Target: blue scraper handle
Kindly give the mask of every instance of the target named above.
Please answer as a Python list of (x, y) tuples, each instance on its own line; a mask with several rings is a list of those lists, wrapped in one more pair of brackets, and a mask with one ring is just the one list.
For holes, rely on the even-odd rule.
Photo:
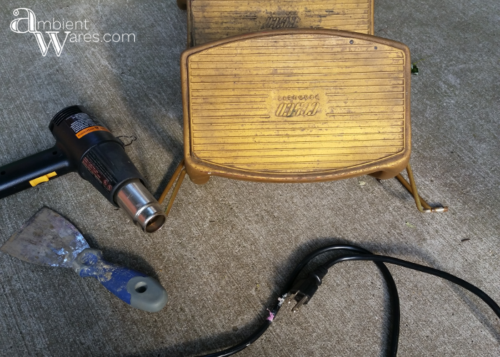
[(82, 277), (94, 277), (105, 287), (111, 292), (125, 302), (133, 307), (150, 312), (156, 312), (161, 310), (165, 305), (167, 301), (167, 294), (164, 288), (154, 279), (136, 271), (112, 264), (107, 262), (102, 259), (102, 251), (94, 249), (85, 249), (78, 255), (73, 264), (75, 271)]

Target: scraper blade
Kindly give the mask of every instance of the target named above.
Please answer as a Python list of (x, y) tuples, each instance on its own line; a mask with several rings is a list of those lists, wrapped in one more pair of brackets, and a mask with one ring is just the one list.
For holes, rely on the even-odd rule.
[(82, 251), (90, 247), (79, 230), (63, 217), (57, 213), (48, 208), (44, 207), (25, 223), (22, 228), (9, 239), (0, 249), (3, 252), (27, 262), (45, 266), (60, 267), (71, 268), (73, 262)]

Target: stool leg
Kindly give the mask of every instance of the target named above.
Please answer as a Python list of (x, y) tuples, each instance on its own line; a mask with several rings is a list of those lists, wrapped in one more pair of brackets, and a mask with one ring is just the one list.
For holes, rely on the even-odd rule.
[(418, 193), (412, 170), (409, 162), (406, 169), (408, 176), (410, 182), (408, 183), (402, 175), (398, 174), (396, 177), (399, 181), (413, 196), (417, 207), (420, 212), (428, 213), (431, 212), (448, 212), (448, 207), (442, 207), (444, 206), (432, 208), (426, 201), (422, 199)]
[(183, 167), (181, 172), (180, 173), (179, 178), (175, 186), (171, 196), (168, 203), (167, 207), (165, 211), (165, 215), (168, 216), (178, 192), (186, 174), (186, 170), (185, 167)]
[(177, 4), (180, 9), (182, 10), (186, 10), (187, 8), (187, 0), (177, 0)]
[(166, 214), (167, 215), (171, 208), (181, 184), (185, 176), (186, 172), (185, 166), (184, 164), (184, 160), (182, 160), (176, 169), (172, 177), (168, 183), (166, 187), (162, 193), (158, 201), (161, 205), (165, 199), (168, 193), (174, 184), (177, 179), (177, 183), (167, 205)]

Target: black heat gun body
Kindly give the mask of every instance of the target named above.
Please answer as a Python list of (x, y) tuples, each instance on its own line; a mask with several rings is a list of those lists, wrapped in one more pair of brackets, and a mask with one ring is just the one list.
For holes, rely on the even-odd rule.
[(114, 205), (122, 207), (145, 232), (154, 232), (164, 224), (165, 217), (157, 201), (144, 186), (144, 179), (125, 152), (122, 142), (113, 135), (109, 130), (87, 114), (79, 106), (70, 106), (55, 114), (48, 127), (57, 141), (54, 147), (12, 163), (0, 167), (0, 199), (71, 172), (78, 172), (81, 177), (88, 181)]

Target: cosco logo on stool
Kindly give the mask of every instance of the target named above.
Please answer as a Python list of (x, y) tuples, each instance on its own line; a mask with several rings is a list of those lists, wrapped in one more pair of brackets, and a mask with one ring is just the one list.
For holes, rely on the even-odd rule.
[(298, 17), (296, 12), (291, 12), (286, 14), (282, 15), (275, 14), (268, 17), (261, 29), (272, 29), (293, 28), (297, 28), (301, 18)]
[(288, 117), (309, 116), (313, 116), (317, 114), (319, 107), (319, 102), (299, 102), (297, 103), (280, 103), (277, 110), (275, 114), (278, 117)]
[(288, 117), (309, 116), (313, 116), (317, 114), (319, 110), (320, 105), (319, 100), (320, 98), (318, 94), (307, 94), (303, 95), (290, 95), (278, 96), (278, 101), (281, 102), (278, 107), (275, 113), (275, 116), (280, 117)]

